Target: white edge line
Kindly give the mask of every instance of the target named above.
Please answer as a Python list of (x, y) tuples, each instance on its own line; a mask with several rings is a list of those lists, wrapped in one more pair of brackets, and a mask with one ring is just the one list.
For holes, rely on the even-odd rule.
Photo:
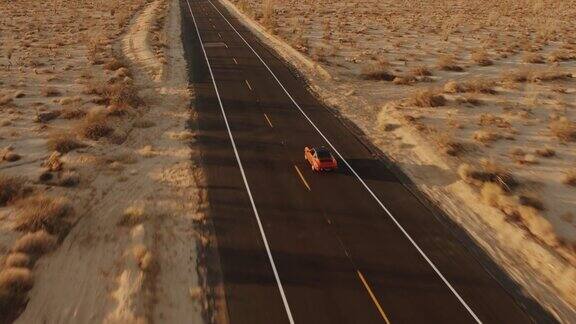
[(196, 20), (188, 0), (186, 0), (188, 6), (196, 29), (203, 53), (206, 60), (218, 101), (220, 107), (236, 158), (251, 204), (264, 244), (279, 290), (290, 324), (294, 324), (293, 317), (276, 267), (271, 252), (255, 203), (248, 183), (236, 145), (235, 141), (232, 134), (222, 102), (219, 93), (208, 57), (206, 53)]
[(470, 314), (475, 319), (477, 323), (482, 323), (478, 317), (470, 307), (434, 264), (424, 252), (396, 219), (365, 182), (344, 158), (302, 109), (282, 84), (278, 78), (257, 52), (254, 49), (221, 12), (212, 2), (211, 0), (207, 0), (218, 12), (251, 50), (256, 55), (293, 103), (299, 110), (305, 118), (336, 153), (370, 194), (387, 214), (395, 224), (412, 244), (445, 284), (457, 298)]

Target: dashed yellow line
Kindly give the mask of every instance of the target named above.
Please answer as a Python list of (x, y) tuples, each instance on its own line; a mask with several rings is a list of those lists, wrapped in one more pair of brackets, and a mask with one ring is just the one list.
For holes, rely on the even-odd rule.
[(248, 87), (251, 91), (253, 90), (249, 82), (247, 81), (249, 80), (245, 80), (245, 82)]
[(376, 297), (372, 291), (365, 278), (362, 273), (358, 270), (357, 269), (357, 273), (359, 277), (375, 305), (379, 312), (385, 323), (389, 324), (391, 323), (384, 311), (382, 307), (378, 301)]
[(267, 114), (264, 113), (264, 116), (266, 120), (271, 128), (275, 128), (274, 127), (271, 121), (267, 115)]
[(303, 175), (299, 169), (295, 164), (294, 166), (295, 168), (302, 181), (308, 190), (311, 191), (311, 189), (309, 185)]

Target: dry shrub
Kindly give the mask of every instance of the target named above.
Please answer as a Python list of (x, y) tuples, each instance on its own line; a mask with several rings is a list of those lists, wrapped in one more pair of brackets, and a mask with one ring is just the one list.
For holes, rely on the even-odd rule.
[(88, 139), (94, 140), (98, 140), (103, 137), (105, 137), (113, 133), (113, 129), (108, 124), (106, 120), (106, 115), (102, 112), (92, 112), (85, 116), (83, 120), (76, 126), (76, 132), (81, 136)]
[(538, 205), (539, 201), (531, 201), (527, 204), (527, 200), (510, 195), (495, 183), (487, 182), (482, 185), (481, 191), (481, 195), (483, 202), (499, 209), (512, 219), (521, 223), (536, 237), (540, 239), (550, 246), (556, 246), (558, 242), (556, 235), (551, 224), (540, 214), (538, 210), (529, 204), (537, 205), (543, 208), (543, 206)]
[(556, 154), (555, 150), (554, 150), (550, 148), (545, 148), (541, 149), (536, 149), (535, 152), (538, 156), (547, 158), (555, 156)]
[(488, 66), (493, 65), (493, 62), (486, 51), (476, 51), (478, 52), (474, 52), (471, 56), (472, 61), (481, 66)]
[(115, 71), (126, 66), (124, 63), (114, 58), (104, 65), (104, 67), (106, 70)]
[(16, 153), (11, 150), (3, 150), (1, 153), (2, 160), (9, 162), (14, 162), (19, 161), (22, 157), (20, 154)]
[(69, 107), (67, 108), (62, 109), (59, 117), (66, 120), (77, 119), (84, 117), (87, 113), (78, 108), (74, 107)]
[(576, 58), (576, 54), (571, 54), (567, 51), (564, 51), (559, 50), (552, 52), (548, 57), (548, 61), (553, 62), (559, 62), (571, 60)]
[(444, 92), (449, 93), (463, 93), (467, 92), (487, 94), (496, 94), (496, 91), (494, 89), (495, 82), (490, 80), (484, 79), (474, 79), (476, 80), (471, 80), (461, 83), (460, 84), (453, 80), (448, 81), (443, 88)]
[(381, 62), (366, 66), (362, 69), (361, 73), (361, 77), (366, 80), (373, 80), (392, 81), (395, 79), (395, 75), (390, 72), (388, 68), (388, 65)]
[(564, 117), (557, 120), (550, 122), (549, 128), (554, 136), (563, 141), (568, 142), (572, 141), (576, 141), (576, 123)]
[(436, 91), (431, 89), (419, 91), (414, 94), (410, 100), (410, 104), (417, 107), (435, 107), (444, 106), (447, 102), (445, 97)]
[(73, 187), (79, 184), (80, 182), (80, 178), (79, 174), (73, 171), (64, 171), (60, 176), (58, 180), (58, 184), (59, 186), (68, 187)]
[(421, 77), (428, 76), (432, 76), (432, 72), (427, 68), (423, 66), (417, 66), (419, 67), (412, 68), (410, 71), (410, 75), (415, 77), (417, 76)]
[(148, 249), (142, 245), (136, 245), (133, 249), (133, 255), (140, 269), (145, 272), (154, 272), (157, 268), (157, 264), (153, 255)]
[(522, 58), (523, 62), (528, 63), (537, 64), (541, 64), (545, 63), (545, 59), (544, 58), (541, 54), (530, 52), (526, 53), (525, 53)]
[(476, 96), (471, 94), (467, 94), (463, 96), (456, 98), (455, 101), (460, 104), (468, 104), (474, 106), (479, 106), (484, 104), (484, 102)]
[(504, 118), (488, 113), (483, 113), (482, 115), (481, 113), (479, 120), (478, 125), (483, 126), (494, 126), (500, 128), (510, 128), (512, 127), (511, 123)]
[(565, 185), (574, 186), (576, 186), (576, 169), (572, 170), (570, 170), (567, 172), (565, 174), (562, 181)]
[(437, 63), (437, 67), (442, 70), (446, 71), (461, 72), (464, 70), (461, 66), (457, 65), (455, 60), (453, 57), (449, 56), (442, 56), (438, 59)]
[(33, 278), (29, 269), (23, 268), (7, 268), (0, 272), (0, 305), (1, 313), (6, 313), (8, 308), (17, 307), (22, 303), (23, 303), (26, 297), (26, 293), (33, 287)]
[(80, 148), (86, 147), (86, 145), (78, 141), (72, 137), (68, 134), (60, 133), (53, 133), (49, 138), (47, 144), (50, 149), (58, 152), (63, 154), (74, 150)]
[(41, 90), (41, 94), (45, 97), (55, 97), (61, 95), (61, 92), (55, 88), (53, 87), (48, 86), (44, 86)]
[(459, 83), (453, 80), (450, 80), (444, 85), (443, 90), (446, 93), (453, 93), (451, 94), (463, 92), (463, 90)]
[(63, 164), (63, 163), (60, 158), (61, 154), (58, 152), (53, 152), (44, 162), (43, 160), (42, 166), (46, 168), (50, 171), (58, 171), (62, 170)]
[(138, 95), (137, 89), (132, 84), (125, 82), (117, 82), (110, 84), (101, 82), (99, 83), (89, 83), (83, 93), (88, 94), (97, 95), (103, 98), (100, 103), (107, 105), (113, 104), (114, 105), (126, 105), (135, 108), (142, 105), (143, 101)]
[(18, 267), (25, 268), (30, 266), (31, 264), (31, 260), (29, 256), (27, 254), (19, 252), (13, 252), (7, 256), (5, 263), (5, 266), (9, 268), (10, 267)]
[(0, 175), (0, 206), (4, 206), (21, 198), (27, 193), (25, 186), (25, 182), (24, 178), (20, 177), (13, 177), (2, 175)]
[(156, 125), (154, 121), (143, 119), (145, 120), (137, 120), (132, 123), (133, 127), (140, 128), (148, 128), (153, 127)]
[(473, 185), (480, 186), (488, 182), (496, 184), (506, 191), (509, 191), (518, 186), (518, 182), (509, 171), (493, 162), (488, 161), (482, 163), (482, 168), (473, 167), (470, 164), (464, 163), (460, 165), (457, 171), (462, 180)]
[(474, 133), (473, 137), (476, 141), (480, 142), (485, 145), (492, 143), (502, 138), (503, 137), (499, 134), (489, 130), (479, 130), (475, 132)]
[(538, 71), (534, 71), (528, 75), (528, 80), (531, 82), (545, 82), (550, 81), (567, 80), (572, 78), (572, 74), (568, 72), (563, 72), (555, 68), (546, 69)]
[(517, 212), (518, 216), (520, 220), (532, 234), (550, 246), (558, 246), (558, 239), (551, 223), (544, 217), (540, 213), (537, 209), (527, 206), (519, 206)]
[(537, 210), (542, 211), (545, 209), (544, 204), (541, 199), (542, 198), (538, 197), (535, 193), (523, 193), (518, 196), (518, 201), (521, 205), (531, 207)]
[(413, 77), (409, 76), (398, 76), (393, 79), (393, 83), (397, 85), (409, 85), (415, 82), (417, 80)]
[(34, 256), (38, 256), (42, 255), (51, 251), (56, 247), (57, 243), (57, 239), (55, 236), (48, 234), (45, 230), (42, 230), (31, 233), (28, 233), (24, 235), (15, 242), (12, 249), (14, 252), (18, 252), (23, 253)]
[(54, 198), (40, 194), (35, 196), (20, 200), (16, 204), (18, 216), (16, 223), (16, 229), (22, 231), (32, 231), (45, 230), (49, 233), (57, 235), (61, 235), (66, 233), (70, 227), (70, 223), (67, 218), (73, 212), (72, 208), (64, 198)]
[(141, 223), (145, 220), (146, 216), (144, 210), (144, 208), (142, 207), (131, 206), (125, 210), (117, 224), (117, 225), (122, 226), (133, 226)]
[(531, 73), (529, 70), (523, 69), (519, 69), (521, 70), (508, 70), (502, 73), (501, 78), (503, 82), (510, 83), (515, 83), (524, 82), (528, 81), (529, 78)]
[(135, 108), (142, 105), (143, 103), (142, 99), (138, 95), (137, 89), (132, 85), (128, 83), (123, 82), (119, 82), (109, 87), (105, 97), (109, 100), (109, 104), (118, 105), (126, 105)]

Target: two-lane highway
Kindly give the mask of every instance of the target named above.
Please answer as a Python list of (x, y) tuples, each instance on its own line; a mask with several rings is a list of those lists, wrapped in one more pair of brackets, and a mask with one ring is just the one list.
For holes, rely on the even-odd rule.
[[(468, 322), (521, 323), (531, 322), (516, 299), (510, 295), (455, 237), (345, 126), (308, 91), (302, 80), (237, 21), (215, 0), (182, 0), (183, 24), (183, 39), (190, 70), (190, 78), (195, 91), (202, 165), (207, 174), (210, 215), (216, 235), (225, 296), (226, 316), (232, 323), (464, 323)], [(321, 145), (332, 148), (339, 160), (340, 170), (334, 173), (320, 174), (312, 172), (304, 160), (303, 147)]]

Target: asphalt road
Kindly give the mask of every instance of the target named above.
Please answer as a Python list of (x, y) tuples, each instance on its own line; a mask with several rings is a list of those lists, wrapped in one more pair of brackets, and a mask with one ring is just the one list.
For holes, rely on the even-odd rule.
[[(344, 123), (310, 93), (301, 78), (271, 51), (263, 45), (215, 0), (181, 0), (183, 16), (183, 39), (196, 99), (198, 138), (202, 163), (207, 175), (209, 210), (216, 237), (224, 297), (223, 317), (233, 323), (522, 323), (534, 321), (526, 312), (527, 304), (498, 281), (443, 221), (439, 220)], [(339, 154), (340, 171), (331, 173), (314, 173), (304, 160), (303, 147), (317, 145), (332, 146)]]

